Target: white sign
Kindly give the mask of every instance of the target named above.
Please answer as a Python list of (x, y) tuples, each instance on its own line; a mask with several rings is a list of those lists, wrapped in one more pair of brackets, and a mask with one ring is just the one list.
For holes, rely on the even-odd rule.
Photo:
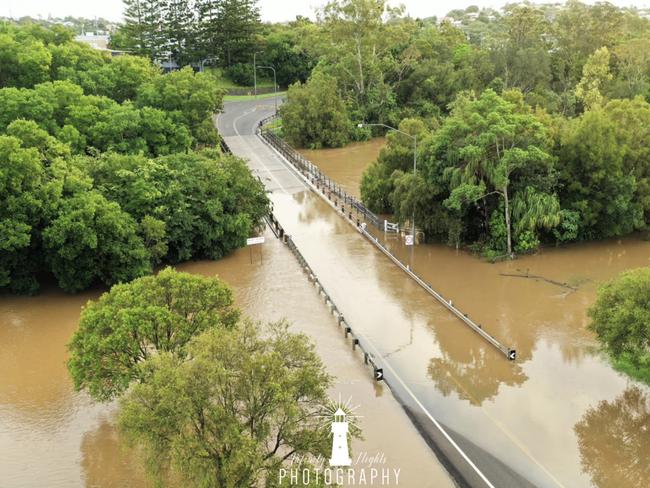
[(413, 246), (414, 244), (413, 236), (410, 234), (409, 234), (405, 236), (405, 245), (408, 246)]
[(248, 238), (247, 241), (247, 246), (259, 244), (263, 244), (265, 241), (264, 235), (259, 237)]

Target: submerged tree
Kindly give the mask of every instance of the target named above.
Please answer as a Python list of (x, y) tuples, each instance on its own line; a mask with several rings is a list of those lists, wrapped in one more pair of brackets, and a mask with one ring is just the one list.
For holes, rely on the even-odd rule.
[(227, 285), (217, 278), (205, 278), (175, 271), (168, 267), (156, 275), (137, 279), (129, 283), (116, 285), (94, 302), (88, 302), (82, 313), (79, 328), (75, 333), (69, 347), (71, 355), (68, 365), (76, 389), (86, 390), (93, 398), (104, 401), (109, 400), (123, 393), (133, 381), (141, 380), (145, 374), (141, 368), (141, 363), (151, 357), (164, 352), (181, 357), (187, 354), (185, 346), (195, 336), (206, 330), (217, 328), (221, 330), (232, 328), (238, 319), (238, 312), (233, 306), (232, 292)]
[(147, 361), (144, 368), (147, 381), (134, 386), (121, 402), (120, 427), (133, 442), (144, 447), (150, 469), (161, 478), (173, 471), (188, 485), (221, 488), (251, 486), (277, 486), (280, 466), (295, 462), (298, 468), (304, 455), (327, 456), (330, 444), (329, 431), (322, 417), (326, 415), (327, 389), (331, 381), (307, 336), (290, 333), (284, 323), (271, 324), (266, 327), (246, 321), (231, 330), (209, 329), (187, 345), (187, 360), (166, 352)]
[[(505, 232), (505, 252), (511, 256), (513, 252), (513, 227), (521, 240), (525, 231), (534, 234), (539, 227), (552, 228), (560, 222), (558, 198), (552, 193), (552, 174), (553, 160), (548, 151), (549, 141), (545, 128), (523, 103), (515, 91), (511, 96), (513, 102), (497, 95), (493, 90), (486, 90), (478, 99), (460, 97), (455, 103), (451, 114), (433, 140), (433, 157), (441, 159), (446, 167), (444, 171), (450, 183), (451, 194), (445, 203), (451, 209), (459, 211), (468, 204), (476, 204), (486, 209), (495, 208), (498, 213), (491, 216), (492, 225), (499, 221), (502, 213)], [(496, 197), (498, 201), (490, 207), (490, 200)]]
[(588, 312), (592, 320), (590, 327), (597, 335), (607, 351), (613, 358), (621, 369), (638, 377), (650, 382), (650, 268), (641, 268), (625, 272), (615, 279), (607, 283), (600, 288), (596, 302)]

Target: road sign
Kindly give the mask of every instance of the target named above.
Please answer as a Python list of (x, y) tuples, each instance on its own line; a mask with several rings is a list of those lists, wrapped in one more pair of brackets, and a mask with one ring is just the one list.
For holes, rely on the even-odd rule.
[(382, 381), (383, 379), (384, 374), (383, 373), (383, 368), (374, 368), (374, 377), (375, 381)]
[(516, 350), (509, 350), (508, 353), (508, 359), (511, 360), (515, 360), (516, 358)]
[(413, 236), (410, 234), (409, 234), (405, 236), (405, 245), (408, 246), (413, 246), (414, 244)]
[(259, 237), (248, 238), (247, 241), (247, 246), (259, 244), (263, 244), (265, 241), (264, 235)]

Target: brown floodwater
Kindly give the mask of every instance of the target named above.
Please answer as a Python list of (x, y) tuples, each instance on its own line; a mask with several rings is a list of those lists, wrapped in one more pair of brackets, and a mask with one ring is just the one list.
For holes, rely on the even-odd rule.
[(321, 171), (342, 186), (347, 193), (356, 197), (360, 198), (359, 185), (363, 172), (368, 165), (377, 158), (386, 141), (384, 137), (377, 137), (368, 141), (352, 143), (342, 148), (320, 149), (316, 150), (302, 149), (298, 151), (306, 158), (319, 167)]
[[(81, 308), (86, 301), (98, 297), (100, 290), (73, 296), (54, 290), (49, 290), (36, 297), (0, 296), (0, 486), (16, 488), (29, 487), (142, 487), (149, 486), (137, 453), (122, 444), (115, 426), (116, 404), (95, 404), (84, 394), (74, 392), (65, 365), (66, 345), (77, 326)], [(179, 269), (208, 276), (219, 275), (234, 287), (237, 303), (248, 315), (260, 320), (289, 319), (294, 329), (318, 338), (317, 351), (336, 380), (330, 392), (332, 399), (350, 403), (356, 410), (365, 439), (352, 441), (352, 456), (384, 454), (387, 467), (401, 469), (400, 485), (442, 488), (453, 486), (449, 477), (388, 391), (373, 382), (370, 371), (363, 366), (358, 354), (353, 354), (349, 344), (288, 250), (267, 232), (265, 244), (252, 250), (242, 249), (217, 262), (202, 261), (183, 264)]]
[(420, 245), (413, 249), (404, 247), (398, 235), (378, 235), (395, 253), (463, 311), (502, 342), (518, 351), (518, 361), (510, 362), (436, 302), (312, 192), (273, 194), (275, 212), (352, 326), (371, 343), (425, 405), (443, 423), (539, 486), (579, 487), (584, 486), (640, 488), (650, 486), (650, 389), (613, 370), (588, 328), (586, 310), (593, 303), (598, 285), (626, 269), (650, 265), (650, 242), (629, 238), (551, 249), (510, 262), (491, 264), (445, 246)]

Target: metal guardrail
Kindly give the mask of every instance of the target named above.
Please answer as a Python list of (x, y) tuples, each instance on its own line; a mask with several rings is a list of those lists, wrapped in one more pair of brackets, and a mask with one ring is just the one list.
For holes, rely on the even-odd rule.
[[(377, 237), (371, 234), (359, 219), (353, 220), (352, 215), (352, 209), (356, 210), (358, 218), (362, 215), (364, 220), (381, 230), (384, 230), (384, 221), (380, 219), (355, 198), (349, 195), (337, 184), (324, 174), (312, 163), (306, 159), (284, 141), (268, 130), (263, 130), (263, 126), (276, 117), (270, 116), (260, 121), (258, 125), (260, 135), (266, 142), (278, 151), (323, 198), (346, 218), (351, 224), (356, 226), (360, 233), (378, 248), (431, 295), (465, 324), (496, 348), (510, 360), (516, 360), (516, 350), (502, 344), (490, 334), (484, 330), (481, 324), (477, 324), (464, 313), (454, 306), (452, 300), (447, 300), (406, 265), (395, 256), (381, 243)], [(346, 215), (346, 204), (349, 212)]]
[(342, 313), (338, 308), (316, 275), (311, 268), (291, 237), (284, 230), (271, 211), (265, 218), (267, 224), (276, 237), (282, 240), (292, 252), (298, 261), (302, 269), (308, 277), (309, 281), (313, 283), (324, 302), (330, 308), (330, 312), (335, 316), (338, 325), (343, 328), (346, 338), (351, 337), (353, 352), (357, 347), (362, 351), (364, 359), (364, 364), (373, 366), (373, 374), (376, 380), (383, 380), (383, 368), (379, 368), (372, 353), (367, 350), (364, 338), (354, 332), (351, 325), (347, 322)]
[(258, 125), (262, 138), (279, 152), (297, 169), (315, 185), (327, 192), (328, 198), (342, 201), (344, 205), (349, 205), (360, 216), (368, 223), (381, 230), (384, 230), (384, 220), (379, 217), (368, 209), (364, 204), (353, 196), (349, 195), (342, 187), (319, 170), (319, 168), (305, 158), (292, 147), (279, 137), (269, 130), (263, 130), (263, 126), (277, 117), (273, 115), (260, 121)]

